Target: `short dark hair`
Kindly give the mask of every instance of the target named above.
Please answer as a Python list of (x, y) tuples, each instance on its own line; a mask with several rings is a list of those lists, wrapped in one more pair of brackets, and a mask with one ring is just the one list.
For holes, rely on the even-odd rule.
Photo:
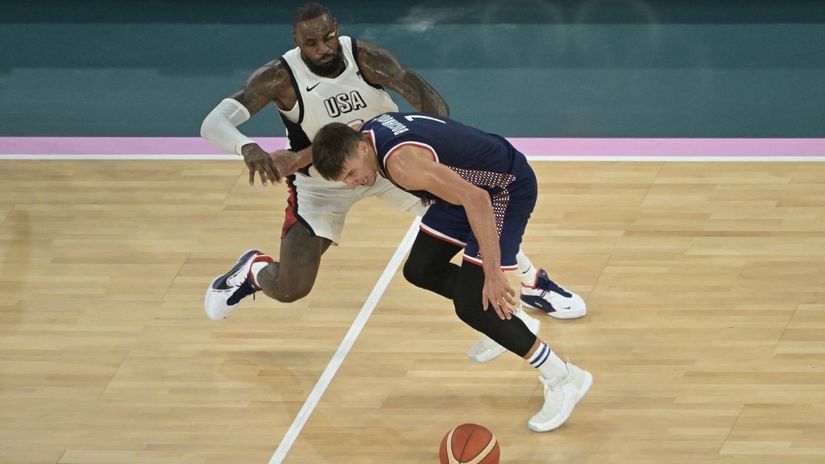
[(329, 9), (320, 3), (312, 2), (299, 7), (293, 19), (293, 30), (298, 23), (326, 15), (328, 15), (330, 19), (334, 18)]
[(313, 159), (313, 164), (320, 175), (327, 180), (335, 180), (342, 175), (345, 161), (354, 154), (357, 142), (367, 140), (365, 136), (344, 123), (333, 122), (322, 127), (316, 135), (312, 143)]

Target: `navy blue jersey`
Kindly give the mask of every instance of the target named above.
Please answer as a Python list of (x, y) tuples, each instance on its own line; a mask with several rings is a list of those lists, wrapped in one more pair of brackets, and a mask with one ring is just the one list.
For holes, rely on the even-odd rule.
[[(514, 149), (512, 145), (503, 137), (473, 128), (447, 118), (418, 113), (401, 113), (396, 112), (383, 114), (365, 123), (360, 130), (371, 139), (377, 155), (382, 175), (395, 183), (386, 169), (386, 162), (397, 148), (412, 145), (429, 150), (437, 162), (450, 168), (470, 183), (490, 192), (491, 196), (495, 196), (505, 189), (512, 189), (517, 186), (520, 177), (532, 177), (532, 172), (523, 155)], [(403, 189), (421, 198), (439, 200), (439, 198), (428, 192)], [(524, 169), (530, 170), (529, 175), (524, 175)]]

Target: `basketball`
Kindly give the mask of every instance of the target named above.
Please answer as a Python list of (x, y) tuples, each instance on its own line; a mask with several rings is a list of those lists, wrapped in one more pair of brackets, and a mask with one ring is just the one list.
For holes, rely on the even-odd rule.
[(477, 424), (465, 423), (448, 431), (441, 442), (439, 454), (441, 464), (498, 464), (500, 459), (500, 447), (493, 433), (485, 427)]

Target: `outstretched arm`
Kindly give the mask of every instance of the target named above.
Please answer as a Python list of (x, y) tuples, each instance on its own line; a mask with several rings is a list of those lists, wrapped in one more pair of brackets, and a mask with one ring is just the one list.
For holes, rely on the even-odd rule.
[(485, 278), (482, 299), (485, 311), (489, 303), (503, 320), (511, 317), (515, 293), (509, 284), (501, 268), (501, 258), (499, 241), (494, 213), (488, 192), (470, 183), (449, 168), (434, 161), (432, 153), (420, 147), (408, 145), (397, 149), (387, 161), (387, 169), (391, 177), (401, 186), (409, 190), (425, 190), (452, 204), (464, 206), (471, 228), (479, 243)]
[(435, 114), (445, 117), (449, 116), (449, 108), (446, 102), (431, 85), (413, 71), (406, 68), (388, 51), (372, 43), (358, 40), (358, 64), (366, 81), (386, 87), (398, 93), (417, 111)]

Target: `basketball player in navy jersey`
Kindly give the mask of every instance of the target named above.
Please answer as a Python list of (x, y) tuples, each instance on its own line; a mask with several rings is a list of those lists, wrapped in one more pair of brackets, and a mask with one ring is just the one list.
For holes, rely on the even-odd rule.
[[(517, 317), (512, 317), (515, 293), (508, 283), (503, 270), (517, 269), (516, 255), (537, 197), (536, 178), (525, 157), (504, 138), (466, 126), (446, 118), (420, 113), (387, 113), (365, 123), (358, 132), (345, 124), (332, 123), (322, 128), (313, 140), (313, 160), (318, 173), (325, 178), (345, 183), (351, 189), (372, 186), (381, 179), (387, 179), (402, 189), (433, 203), (422, 218), (421, 227), (404, 268), (404, 274), (411, 283), (452, 299), (457, 315), (466, 323), (538, 368), (544, 388), (545, 402), (543, 408), (527, 422), (529, 429), (540, 432), (552, 430), (562, 425), (593, 383), (590, 373), (562, 360)], [(451, 263), (451, 259), (463, 248), (462, 266)]]
[[(306, 296), (313, 287), (323, 254), (332, 243), (338, 243), (347, 213), (355, 202), (367, 196), (376, 196), (403, 210), (422, 215), (426, 209), (419, 200), (382, 179), (372, 185), (349, 190), (343, 184), (326, 181), (311, 167), (312, 151), (310, 141), (321, 127), (330, 122), (358, 125), (380, 113), (399, 110), (384, 88), (395, 91), (417, 110), (439, 116), (448, 116), (449, 108), (443, 98), (417, 74), (401, 65), (391, 53), (371, 43), (340, 35), (339, 25), (327, 8), (316, 3), (310, 3), (298, 9), (293, 24), (293, 38), (297, 47), (255, 71), (240, 91), (223, 100), (203, 121), (201, 135), (224, 150), (242, 155), (249, 170), (249, 181), (253, 184), (256, 173), (264, 185), (286, 177), (290, 192), (281, 238), (279, 262), (256, 250), (244, 253), (226, 274), (216, 277), (207, 289), (204, 305), (207, 316), (212, 319), (224, 319), (248, 296), (259, 290), (281, 302), (291, 302)], [(575, 318), (585, 315), (586, 307), (582, 298), (553, 282), (543, 270), (535, 268), (524, 253), (519, 253), (519, 274), (523, 283), (521, 299), (525, 305), (542, 310), (556, 318)], [(236, 128), (269, 104), (276, 107), (287, 130), (290, 149), (270, 154)], [(468, 354), (473, 361), (482, 362), (493, 360), (505, 349), (486, 337), (473, 346)], [(516, 313), (529, 323), (533, 331), (538, 331), (540, 322), (520, 310)]]

